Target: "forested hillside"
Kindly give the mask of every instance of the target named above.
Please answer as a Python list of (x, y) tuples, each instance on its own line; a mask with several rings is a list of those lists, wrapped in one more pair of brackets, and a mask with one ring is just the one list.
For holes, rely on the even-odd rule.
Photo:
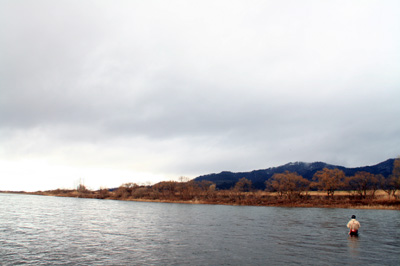
[(238, 180), (244, 177), (252, 182), (253, 188), (265, 190), (265, 181), (271, 178), (275, 173), (284, 173), (285, 171), (294, 172), (309, 180), (311, 180), (314, 174), (318, 171), (320, 171), (324, 168), (342, 170), (346, 176), (352, 176), (357, 172), (362, 171), (377, 175), (381, 175), (386, 178), (392, 173), (393, 167), (394, 159), (389, 159), (385, 161), (372, 166), (367, 166), (352, 168), (348, 168), (341, 166), (328, 164), (323, 162), (315, 162), (311, 163), (299, 162), (290, 163), (277, 167), (260, 170), (256, 170), (249, 172), (234, 172), (224, 171), (220, 173), (216, 173), (200, 176), (194, 179), (196, 181), (204, 181), (202, 180), (210, 181), (216, 184), (217, 188), (222, 189), (228, 189), (234, 187)]

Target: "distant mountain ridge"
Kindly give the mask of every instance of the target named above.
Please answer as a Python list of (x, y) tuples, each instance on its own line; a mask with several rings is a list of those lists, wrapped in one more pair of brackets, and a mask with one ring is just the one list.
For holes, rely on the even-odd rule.
[(281, 166), (260, 170), (256, 170), (249, 172), (236, 172), (224, 171), (220, 173), (214, 173), (200, 176), (194, 179), (196, 181), (201, 181), (205, 180), (214, 182), (219, 189), (228, 189), (234, 186), (239, 179), (244, 177), (252, 181), (253, 187), (257, 189), (265, 189), (265, 181), (272, 177), (276, 173), (282, 173), (286, 171), (295, 172), (307, 179), (311, 180), (315, 172), (322, 170), (324, 168), (333, 169), (337, 168), (343, 171), (346, 176), (352, 176), (359, 171), (363, 171), (375, 174), (380, 174), (387, 178), (392, 173), (393, 167), (394, 159), (389, 159), (387, 160), (372, 166), (367, 166), (352, 168), (348, 168), (341, 166), (328, 164), (323, 162), (315, 162), (311, 163), (301, 162), (292, 162)]

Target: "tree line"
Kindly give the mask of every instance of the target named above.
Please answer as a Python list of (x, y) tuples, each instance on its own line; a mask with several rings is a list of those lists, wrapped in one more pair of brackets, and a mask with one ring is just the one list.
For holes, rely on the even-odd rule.
[(381, 189), (387, 193), (389, 198), (394, 197), (397, 190), (400, 190), (400, 159), (396, 159), (392, 175), (388, 178), (384, 178), (382, 175), (378, 175), (363, 171), (356, 172), (353, 176), (347, 177), (343, 171), (338, 169), (331, 169), (325, 168), (322, 170), (315, 173), (311, 181), (304, 178), (296, 173), (287, 171), (283, 173), (274, 174), (270, 180), (266, 181), (267, 190), (278, 192), (281, 197), (293, 198), (303, 195), (312, 189), (316, 189), (320, 191), (325, 191), (328, 197), (333, 197), (335, 192), (339, 190), (345, 190), (360, 196), (361, 198), (374, 197), (375, 193), (378, 189)]
[[(317, 206), (323, 201), (330, 206), (335, 201), (342, 200), (340, 204), (345, 202), (347, 207), (355, 205), (360, 199), (365, 204), (369, 204), (371, 199), (375, 199), (375, 194), (378, 189), (385, 191), (389, 200), (385, 203), (391, 206), (395, 205), (399, 207), (400, 202), (395, 198), (400, 198), (396, 193), (400, 188), (400, 158), (395, 160), (392, 174), (387, 178), (367, 172), (361, 171), (356, 173), (352, 176), (346, 176), (342, 170), (325, 168), (315, 173), (310, 181), (297, 173), (288, 171), (274, 174), (271, 178), (265, 181), (266, 187), (265, 191), (254, 189), (251, 181), (244, 177), (238, 180), (231, 189), (218, 189), (215, 183), (206, 180), (196, 181), (183, 177), (178, 181), (166, 181), (151, 185), (141, 185), (134, 183), (126, 183), (115, 189), (104, 188), (94, 191), (87, 189), (83, 184), (79, 184), (75, 190), (57, 190), (38, 194), (74, 197), (126, 200), (143, 200), (177, 202), (193, 202), (219, 204), (258, 205), (277, 205), (297, 203), (302, 206)], [(335, 192), (346, 189), (349, 197), (335, 196)], [(326, 195), (325, 197), (311, 195), (310, 191), (317, 190)]]
[[(328, 197), (333, 197), (336, 191), (341, 190), (349, 191), (350, 194), (357, 195), (361, 198), (373, 197), (378, 189), (385, 191), (389, 198), (395, 197), (396, 191), (400, 190), (400, 158), (395, 160), (392, 175), (387, 178), (382, 176), (363, 171), (356, 172), (353, 176), (346, 176), (342, 170), (325, 168), (321, 171), (317, 171), (313, 176), (312, 180), (308, 180), (295, 172), (275, 173), (269, 180), (265, 181), (266, 191), (271, 192), (276, 192), (280, 198), (294, 199), (306, 195), (311, 190), (325, 191)], [(217, 191), (215, 183), (203, 180), (199, 182), (186, 180), (188, 179), (184, 177), (180, 177), (180, 182), (174, 181), (167, 181), (158, 183), (152, 186), (141, 186), (134, 183), (127, 183), (122, 185), (114, 191), (115, 198), (141, 198), (145, 197), (157, 199), (170, 199), (191, 200), (197, 196), (201, 196), (207, 198), (212, 198)], [(235, 186), (226, 191), (237, 192), (254, 192), (251, 181), (243, 177), (236, 182)], [(107, 195), (107, 190), (103, 188), (103, 196)]]

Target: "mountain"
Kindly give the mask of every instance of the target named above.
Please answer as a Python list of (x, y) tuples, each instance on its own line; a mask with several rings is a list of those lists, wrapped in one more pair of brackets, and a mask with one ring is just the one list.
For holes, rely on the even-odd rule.
[(265, 189), (265, 181), (272, 177), (276, 173), (282, 173), (286, 171), (295, 172), (300, 175), (309, 180), (311, 180), (315, 172), (322, 170), (324, 168), (333, 169), (337, 168), (343, 171), (348, 176), (352, 176), (359, 171), (363, 171), (375, 174), (380, 174), (387, 178), (392, 173), (393, 165), (395, 159), (390, 159), (372, 166), (367, 166), (352, 168), (348, 168), (341, 166), (328, 164), (323, 162), (315, 162), (311, 163), (299, 162), (292, 162), (281, 166), (260, 170), (256, 170), (249, 172), (234, 172), (224, 171), (220, 173), (216, 173), (200, 176), (194, 179), (196, 181), (201, 181), (205, 180), (214, 182), (219, 189), (228, 189), (234, 186), (239, 179), (244, 177), (252, 181), (253, 187), (257, 189)]

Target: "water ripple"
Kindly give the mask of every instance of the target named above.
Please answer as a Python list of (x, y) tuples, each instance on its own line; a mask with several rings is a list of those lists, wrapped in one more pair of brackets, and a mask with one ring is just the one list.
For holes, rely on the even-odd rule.
[(356, 215), (360, 218), (362, 225), (360, 238), (347, 237), (346, 223), (353, 211), (342, 209), (248, 207), (232, 206), (169, 204), (111, 201), (20, 195), (0, 194), (0, 249), (1, 265), (268, 265), (400, 265), (398, 253), (400, 245), (399, 235), (400, 211), (357, 210)]

